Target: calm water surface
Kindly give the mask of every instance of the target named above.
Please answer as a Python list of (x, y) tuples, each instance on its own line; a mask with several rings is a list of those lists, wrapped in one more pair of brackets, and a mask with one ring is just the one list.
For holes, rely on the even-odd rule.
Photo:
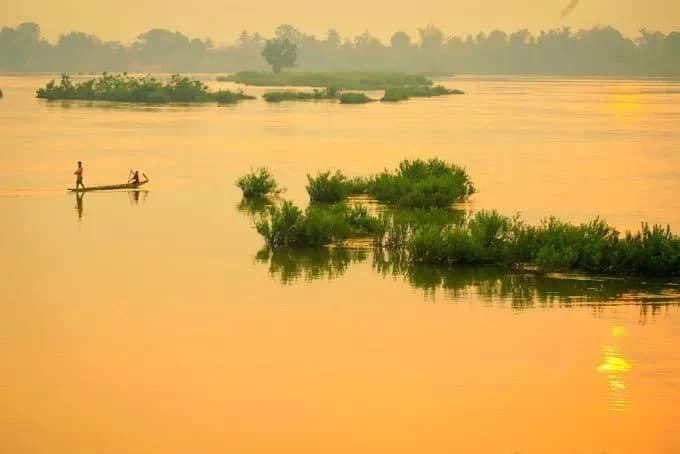
[[(140, 106), (82, 102), (42, 102), (32, 95), (49, 77), (0, 77), (0, 220), (0, 451), (9, 453), (362, 452), (676, 453), (680, 451), (680, 286), (672, 282), (510, 274), (494, 269), (408, 268), (386, 256), (363, 250), (268, 251), (252, 227), (253, 217), (237, 208), (241, 196), (232, 182), (251, 167), (267, 165), (287, 191), (284, 196), (305, 205), (305, 174), (333, 167), (358, 176), (394, 166), (403, 158), (437, 156), (466, 166), (480, 190), (464, 209), (495, 208), (508, 215), (518, 212), (532, 222), (552, 214), (576, 222), (600, 215), (621, 229), (637, 229), (641, 221), (680, 226), (680, 83), (658, 80), (460, 77), (442, 82), (467, 91), (467, 95), (387, 105), (342, 106), (325, 102), (269, 105), (260, 100), (230, 106)], [(145, 192), (86, 193), (80, 200), (67, 192), (76, 160), (84, 160), (86, 185), (124, 181), (131, 167), (142, 169), (152, 180)]]

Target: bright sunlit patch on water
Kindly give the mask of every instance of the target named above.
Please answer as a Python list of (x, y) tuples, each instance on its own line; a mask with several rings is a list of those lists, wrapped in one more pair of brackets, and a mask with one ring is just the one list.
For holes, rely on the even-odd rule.
[(643, 105), (640, 101), (640, 97), (638, 94), (630, 93), (624, 93), (612, 95), (610, 102), (605, 104), (606, 108), (610, 113), (619, 114), (626, 114), (639, 113), (642, 109)]
[[(626, 386), (623, 375), (632, 369), (632, 365), (622, 356), (620, 347), (617, 345), (605, 345), (602, 349), (604, 357), (602, 363), (597, 366), (597, 371), (607, 375), (608, 386), (610, 391), (610, 408), (614, 411), (623, 411), (626, 406), (626, 399), (624, 393)], [(625, 326), (614, 326), (611, 330), (612, 337), (622, 337), (625, 333)]]

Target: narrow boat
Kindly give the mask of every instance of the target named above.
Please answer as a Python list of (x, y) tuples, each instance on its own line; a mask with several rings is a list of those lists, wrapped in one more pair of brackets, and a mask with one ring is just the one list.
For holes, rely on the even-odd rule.
[(108, 190), (131, 189), (135, 189), (147, 183), (150, 179), (143, 173), (145, 179), (137, 183), (128, 183), (115, 185), (93, 186), (86, 187), (82, 188), (66, 188), (72, 192), (85, 192), (103, 190)]

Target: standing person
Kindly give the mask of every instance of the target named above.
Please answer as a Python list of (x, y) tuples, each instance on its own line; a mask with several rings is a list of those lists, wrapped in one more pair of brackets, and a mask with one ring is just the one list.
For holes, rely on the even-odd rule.
[(78, 190), (79, 186), (82, 186), (83, 190), (85, 187), (83, 183), (83, 171), (82, 162), (78, 161), (77, 165), (77, 169), (74, 173), (75, 176), (76, 174), (76, 185), (75, 189)]

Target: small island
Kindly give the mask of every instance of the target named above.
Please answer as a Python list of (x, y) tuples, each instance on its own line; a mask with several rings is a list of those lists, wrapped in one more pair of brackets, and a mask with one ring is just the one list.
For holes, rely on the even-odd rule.
[(35, 97), (50, 100), (88, 100), (122, 102), (163, 104), (168, 103), (195, 103), (216, 102), (220, 104), (233, 104), (242, 100), (255, 99), (255, 97), (247, 95), (240, 91), (235, 92), (227, 90), (209, 91), (208, 86), (199, 80), (193, 79), (176, 74), (171, 76), (169, 80), (165, 81), (148, 76), (136, 77), (126, 73), (118, 74), (103, 73), (102, 76), (78, 82), (72, 81), (69, 75), (63, 74), (58, 84), (53, 80), (47, 83), (45, 87), (37, 90)]
[(231, 82), (254, 86), (285, 87), (316, 87), (313, 92), (290, 91), (277, 91), (265, 93), (263, 97), (267, 102), (278, 102), (294, 100), (303, 101), (311, 100), (338, 99), (341, 104), (362, 104), (376, 101), (364, 93), (356, 92), (343, 92), (343, 90), (384, 90), (384, 94), (380, 101), (387, 102), (397, 102), (407, 100), (412, 97), (427, 97), (463, 94), (462, 90), (450, 89), (440, 85), (435, 86), (432, 80), (421, 74), (410, 74), (393, 71), (351, 71), (329, 72), (284, 72), (283, 68), (295, 66), (298, 46), (286, 39), (273, 39), (267, 41), (262, 55), (272, 67), (272, 72), (254, 71), (241, 71), (229, 76), (218, 76), (216, 81)]

